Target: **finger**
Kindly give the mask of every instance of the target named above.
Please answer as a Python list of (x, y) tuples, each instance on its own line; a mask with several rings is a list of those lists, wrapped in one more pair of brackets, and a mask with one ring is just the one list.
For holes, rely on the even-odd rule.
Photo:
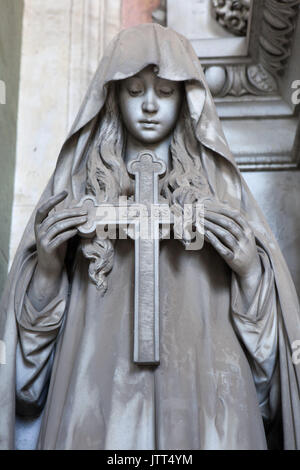
[(87, 216), (83, 216), (79, 217), (75, 217), (58, 222), (49, 228), (49, 229), (46, 234), (46, 238), (50, 243), (57, 235), (70, 229), (76, 228), (79, 225), (83, 224), (87, 222)]
[(48, 214), (56, 205), (62, 201), (67, 197), (68, 193), (67, 191), (62, 191), (62, 192), (54, 196), (50, 197), (48, 201), (41, 205), (39, 209), (37, 211), (35, 221), (38, 225), (39, 224), (46, 218)]
[(229, 259), (229, 260), (233, 259), (233, 253), (225, 246), (218, 239), (213, 233), (208, 230), (205, 233), (205, 237), (208, 241), (216, 250), (225, 260)]
[(217, 214), (221, 214), (228, 217), (232, 219), (244, 230), (249, 227), (248, 224), (245, 219), (241, 214), (239, 210), (233, 209), (232, 209), (221, 204), (220, 205), (208, 203), (206, 204), (205, 205), (205, 210), (208, 211), (213, 212)]
[(219, 225), (226, 229), (239, 240), (243, 235), (243, 231), (241, 229), (240, 225), (239, 225), (232, 219), (227, 216), (221, 215), (223, 214), (218, 214), (209, 210), (205, 210), (205, 219), (206, 219)]
[(75, 236), (78, 232), (78, 230), (77, 229), (73, 229), (60, 234), (56, 237), (50, 242), (49, 247), (51, 250), (55, 250), (56, 249), (68, 240)]
[(74, 217), (87, 216), (87, 213), (88, 214), (86, 210), (81, 208), (73, 208), (71, 209), (67, 209), (63, 210), (60, 212), (55, 213), (52, 215), (47, 217), (42, 223), (40, 227), (42, 231), (46, 232), (49, 228), (58, 222)]
[(221, 240), (221, 242), (233, 251), (237, 244), (238, 243), (236, 239), (230, 232), (223, 228), (209, 221), (205, 220), (204, 223), (205, 228), (214, 234), (217, 238)]

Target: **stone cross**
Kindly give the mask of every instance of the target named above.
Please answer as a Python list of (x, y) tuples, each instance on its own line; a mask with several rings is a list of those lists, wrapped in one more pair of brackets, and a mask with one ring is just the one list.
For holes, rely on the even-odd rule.
[[(134, 306), (134, 345), (133, 362), (140, 365), (158, 365), (160, 361), (159, 356), (159, 249), (160, 227), (168, 237), (170, 226), (176, 224), (176, 219), (168, 204), (159, 203), (158, 178), (166, 172), (166, 164), (157, 158), (152, 151), (142, 151), (136, 159), (130, 162), (127, 167), (129, 174), (135, 176), (135, 202), (128, 204), (126, 197), (121, 197), (118, 204), (97, 204), (93, 196), (87, 196), (82, 199), (79, 206), (84, 206), (88, 212), (88, 219), (87, 223), (79, 227), (79, 234), (84, 237), (91, 237), (96, 233), (101, 238), (116, 238), (116, 227), (119, 227), (119, 238), (127, 238), (127, 234), (135, 240), (135, 283)], [(183, 219), (181, 214), (179, 222)]]
[[(128, 168), (129, 173), (135, 175), (135, 202), (144, 206), (146, 210), (141, 216), (140, 222), (141, 226), (140, 235), (135, 241), (135, 278), (134, 317), (134, 362), (141, 364), (159, 364), (159, 221), (157, 217), (153, 216), (153, 207), (158, 205), (158, 176), (164, 174), (167, 166), (161, 161), (157, 160), (155, 156), (151, 153), (141, 153), (136, 160), (129, 163)], [(144, 228), (146, 233), (142, 232)]]

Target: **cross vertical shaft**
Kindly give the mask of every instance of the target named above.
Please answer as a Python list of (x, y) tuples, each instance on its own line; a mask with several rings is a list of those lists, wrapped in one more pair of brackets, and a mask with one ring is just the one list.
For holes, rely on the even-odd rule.
[(140, 153), (136, 159), (128, 164), (128, 171), (135, 176), (135, 203), (140, 204), (143, 209), (138, 223), (139, 227), (136, 226), (135, 249), (135, 284), (134, 307), (134, 362), (138, 364), (153, 365), (159, 364), (159, 221), (154, 217), (152, 217), (152, 205), (158, 204), (158, 177), (165, 172), (166, 168), (165, 163), (156, 158), (155, 154), (149, 151), (145, 151)]

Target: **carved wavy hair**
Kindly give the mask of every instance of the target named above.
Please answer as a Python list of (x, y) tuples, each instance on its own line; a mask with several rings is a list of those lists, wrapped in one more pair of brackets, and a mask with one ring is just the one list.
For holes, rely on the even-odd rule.
[[(100, 202), (117, 202), (120, 195), (129, 197), (134, 194), (134, 182), (128, 174), (124, 160), (124, 153), (126, 145), (126, 131), (123, 125), (117, 101), (117, 84), (109, 84), (108, 93), (102, 115), (98, 133), (88, 158), (87, 167), (86, 192), (93, 195)], [(196, 140), (185, 97), (184, 96), (181, 112), (173, 133), (170, 147), (171, 157), (171, 170), (160, 182), (160, 196), (167, 200), (170, 205), (179, 205), (183, 210), (184, 204), (193, 204), (209, 195), (209, 187), (202, 169), (199, 144)], [(107, 276), (113, 266), (114, 248), (114, 241), (108, 239), (102, 240), (96, 236), (91, 240), (82, 240), (83, 255), (89, 260), (89, 277), (104, 294), (107, 288)]]

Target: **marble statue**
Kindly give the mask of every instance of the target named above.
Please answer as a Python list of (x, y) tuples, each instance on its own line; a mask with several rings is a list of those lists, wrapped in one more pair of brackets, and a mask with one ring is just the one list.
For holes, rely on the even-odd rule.
[[(188, 41), (170, 29), (153, 23), (121, 31), (108, 47), (59, 156), (56, 168), (26, 228), (8, 279), (1, 306), (1, 339), (6, 343), (7, 363), (0, 366), (0, 448), (73, 449), (300, 449), (300, 367), (292, 361), (293, 343), (300, 339), (299, 305), (291, 277), (273, 235), (241, 176), (228, 147), (198, 59)], [(163, 237), (160, 222), (156, 225), (159, 240), (133, 241), (124, 228), (118, 211), (114, 218), (117, 237), (100, 237), (101, 216), (93, 230), (85, 231), (95, 206), (120, 208), (120, 196), (134, 209), (139, 202), (184, 210), (185, 205), (204, 207), (203, 225), (198, 223), (193, 212), (193, 229), (205, 236), (202, 249), (190, 249), (192, 241), (186, 234), (176, 238), (174, 224), (170, 228), (170, 237)], [(93, 201), (93, 207), (82, 202)]]

